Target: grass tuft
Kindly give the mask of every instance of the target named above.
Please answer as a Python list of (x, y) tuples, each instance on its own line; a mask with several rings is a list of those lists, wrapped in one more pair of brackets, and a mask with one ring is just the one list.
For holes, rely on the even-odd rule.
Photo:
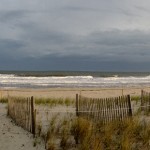
[(75, 100), (74, 99), (66, 98), (67, 99), (59, 98), (35, 98), (35, 104), (40, 105), (47, 105), (51, 107), (58, 106), (56, 105), (70, 106), (75, 104)]
[(0, 103), (8, 103), (8, 98), (4, 97), (0, 99)]

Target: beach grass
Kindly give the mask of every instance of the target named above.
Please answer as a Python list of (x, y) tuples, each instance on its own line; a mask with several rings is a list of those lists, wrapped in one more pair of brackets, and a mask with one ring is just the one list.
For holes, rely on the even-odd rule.
[[(35, 104), (40, 105), (45, 105), (54, 106), (61, 105), (70, 106), (75, 104), (75, 100), (70, 98), (34, 98), (35, 100)], [(4, 97), (0, 98), (0, 103), (8, 103), (8, 98), (7, 97)], [(16, 99), (23, 99), (23, 97), (16, 97)]]
[(141, 100), (141, 96), (139, 95), (134, 95), (136, 96), (131, 96), (131, 101), (134, 101), (139, 102)]
[(8, 103), (8, 98), (4, 97), (0, 98), (0, 103)]
[[(130, 119), (126, 119), (123, 121), (115, 121), (105, 124), (97, 124), (91, 121), (81, 117), (76, 117), (74, 114), (70, 120), (70, 117), (59, 120), (59, 115), (54, 115), (49, 111), (47, 109), (43, 110), (49, 112), (47, 115), (51, 115), (51, 120), (46, 119), (49, 121), (48, 130), (44, 133), (42, 133), (43, 128), (42, 123), (37, 127), (38, 135), (44, 139), (47, 150), (53, 150), (57, 149), (58, 145), (64, 150), (69, 149), (72, 145), (72, 148), (76, 148), (79, 150), (86, 150), (90, 149), (95, 150), (109, 150), (113, 149), (118, 150), (122, 149), (125, 150), (139, 150), (143, 149), (145, 150), (150, 149), (150, 123), (145, 120), (140, 120), (141, 115), (142, 114), (138, 113)], [(65, 106), (65, 108), (69, 106), (75, 105), (75, 99), (68, 98), (62, 99), (64, 98), (34, 98), (35, 102), (39, 107), (44, 106), (56, 107), (60, 105)], [(132, 96), (131, 99), (133, 101), (140, 102), (140, 96)], [(1, 103), (7, 103), (8, 99), (4, 98), (0, 100)], [(57, 124), (58, 120), (59, 121), (59, 125)], [(37, 141), (33, 144), (36, 145)]]
[(145, 122), (140, 122), (138, 119), (134, 118), (135, 119), (126, 120), (123, 122), (114, 122), (99, 128), (100, 134), (101, 135), (103, 134), (105, 136), (101, 136), (101, 140), (102, 144), (104, 149), (114, 149), (112, 148), (119, 149), (123, 149), (127, 150), (134, 149), (144, 149), (149, 147), (150, 133), (150, 125)]
[[(109, 150), (113, 149), (118, 150), (122, 149), (123, 150), (139, 150), (143, 149), (146, 150), (150, 149), (150, 123), (149, 123), (145, 121), (141, 121), (136, 117), (135, 117), (131, 119), (124, 120), (123, 122), (119, 121), (117, 121), (111, 122), (107, 124), (103, 124), (97, 125), (91, 121), (81, 117), (77, 118), (75, 118), (71, 121), (65, 119), (62, 123), (61, 130), (60, 128), (60, 133), (56, 133), (56, 124), (52, 121), (55, 121), (52, 119), (49, 130), (47, 134), (48, 135), (50, 135), (47, 141), (50, 143), (50, 147), (57, 147), (56, 141), (59, 137), (60, 139), (60, 146), (63, 150), (67, 150), (72, 144), (72, 148), (76, 148), (75, 147), (79, 150), (86, 150), (90, 149), (95, 150)], [(74, 141), (73, 139), (70, 143), (69, 138), (70, 140), (73, 135)]]
[(54, 106), (61, 105), (66, 106), (70, 106), (75, 104), (75, 100), (70, 98), (64, 98), (66, 99), (60, 98), (35, 98), (35, 104), (37, 105), (41, 105)]

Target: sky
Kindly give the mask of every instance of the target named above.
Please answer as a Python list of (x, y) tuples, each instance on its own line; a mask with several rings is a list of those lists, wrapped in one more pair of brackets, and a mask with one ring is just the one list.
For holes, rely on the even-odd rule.
[(45, 70), (64, 70), (92, 71), (150, 71), (150, 1), (146, 0), (140, 1), (142, 0), (1, 0), (0, 5), (0, 70)]

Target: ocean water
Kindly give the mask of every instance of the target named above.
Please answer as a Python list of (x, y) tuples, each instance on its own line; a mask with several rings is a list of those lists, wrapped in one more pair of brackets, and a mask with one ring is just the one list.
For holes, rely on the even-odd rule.
[(11, 71), (0, 71), (0, 88), (37, 88), (64, 87), (75, 87), (73, 88), (82, 87), (87, 87), (92, 88), (90, 87), (95, 87), (99, 88), (100, 87), (104, 88), (113, 87), (150, 87), (150, 72), (99, 72), (63, 72), (59, 71), (51, 72), (29, 72), (21, 71), (23, 72)]

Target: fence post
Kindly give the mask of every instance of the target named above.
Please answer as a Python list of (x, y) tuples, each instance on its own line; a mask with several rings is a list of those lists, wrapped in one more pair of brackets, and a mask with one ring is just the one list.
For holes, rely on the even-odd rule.
[(8, 96), (8, 108), (7, 115), (10, 116), (10, 98)]
[(149, 113), (150, 111), (150, 92), (149, 95), (149, 104), (148, 102), (149, 108), (148, 106), (149, 109)]
[(141, 90), (141, 110), (144, 110), (143, 105), (144, 107), (144, 103), (143, 100), (144, 102), (143, 97), (143, 90)]
[(31, 100), (31, 111), (32, 125), (32, 132), (34, 138), (35, 136), (35, 121), (34, 108), (34, 100), (32, 95)]
[(2, 94), (0, 90), (0, 97), (2, 100)]
[(127, 95), (128, 103), (129, 108), (128, 115), (131, 116), (132, 116), (132, 111), (131, 104), (130, 95)]
[(36, 114), (37, 110), (35, 108), (34, 112), (34, 116), (35, 128), (35, 135), (36, 133)]
[(78, 118), (79, 114), (79, 96), (80, 95), (76, 94), (76, 115)]

